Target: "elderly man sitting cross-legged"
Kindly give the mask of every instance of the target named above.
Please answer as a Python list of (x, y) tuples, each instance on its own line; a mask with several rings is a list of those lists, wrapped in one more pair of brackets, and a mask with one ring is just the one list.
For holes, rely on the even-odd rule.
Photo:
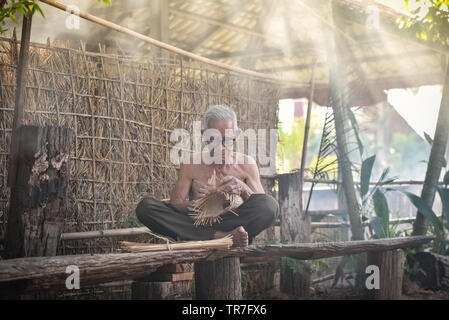
[[(177, 239), (188, 240), (206, 240), (222, 238), (228, 235), (232, 235), (234, 247), (244, 247), (253, 241), (254, 237), (272, 224), (279, 211), (279, 206), (274, 198), (265, 194), (261, 184), (257, 165), (254, 159), (249, 156), (234, 151), (234, 146), (238, 133), (236, 115), (232, 110), (224, 106), (213, 106), (205, 113), (203, 118), (205, 129), (216, 129), (221, 135), (220, 139), (221, 143), (208, 151), (212, 157), (215, 152), (221, 153), (220, 161), (215, 161), (211, 164), (205, 164), (203, 160), (198, 164), (194, 164), (193, 154), (190, 163), (181, 163), (178, 179), (175, 186), (170, 195), (170, 202), (168, 203), (152, 198), (144, 198), (137, 206), (136, 213), (139, 220), (152, 231)], [(221, 215), (221, 221), (216, 222), (209, 226), (195, 225), (191, 215), (191, 210), (195, 200), (203, 197), (215, 189), (226, 192), (240, 195), (244, 202), (234, 210), (238, 215), (228, 212)], [(214, 187), (207, 183), (215, 170), (219, 182)]]

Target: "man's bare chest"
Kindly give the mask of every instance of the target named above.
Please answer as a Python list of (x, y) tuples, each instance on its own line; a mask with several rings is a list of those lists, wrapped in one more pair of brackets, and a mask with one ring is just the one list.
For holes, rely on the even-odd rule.
[(226, 176), (233, 176), (245, 182), (246, 178), (245, 173), (242, 169), (235, 165), (231, 166), (207, 166), (205, 165), (200, 167), (197, 171), (192, 174), (192, 180), (196, 180), (202, 183), (208, 184), (209, 179), (213, 176), (214, 170), (218, 178), (222, 178)]
[(191, 200), (196, 199), (200, 197), (199, 190), (206, 187), (215, 170), (218, 179), (224, 178), (226, 176), (233, 176), (237, 178), (246, 183), (246, 176), (244, 171), (240, 167), (232, 165), (233, 166), (219, 166), (221, 167), (203, 165), (205, 166), (198, 166), (195, 171), (191, 175), (191, 187), (189, 193), (189, 199)]

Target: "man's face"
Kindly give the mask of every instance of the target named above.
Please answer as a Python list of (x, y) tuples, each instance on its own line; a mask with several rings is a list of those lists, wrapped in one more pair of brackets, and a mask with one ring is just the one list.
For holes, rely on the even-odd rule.
[(222, 160), (225, 160), (227, 154), (232, 155), (233, 146), (235, 142), (236, 137), (234, 133), (234, 128), (232, 119), (216, 119), (209, 122), (209, 127), (216, 130), (220, 133), (221, 137), (220, 138), (222, 143), (217, 145), (214, 149), (219, 148), (221, 149), (221, 154)]

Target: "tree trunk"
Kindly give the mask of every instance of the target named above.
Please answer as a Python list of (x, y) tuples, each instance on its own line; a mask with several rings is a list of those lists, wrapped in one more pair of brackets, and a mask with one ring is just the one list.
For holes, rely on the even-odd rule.
[[(281, 222), (280, 235), (281, 233), (281, 241), (287, 243), (301, 243), (310, 242), (311, 223), (310, 219), (302, 209), (301, 180), (301, 172), (280, 175), (278, 179), (279, 187), (280, 218)], [(283, 257), (281, 260), (280, 286), (281, 292), (297, 297), (305, 297), (309, 294), (310, 280), (310, 269), (309, 264), (305, 261), (299, 261), (291, 258)]]
[(56, 255), (57, 246), (62, 232), (67, 208), (67, 195), (70, 169), (69, 165), (72, 141), (72, 131), (67, 128), (53, 127), (21, 126), (18, 130), (18, 157), (16, 182), (11, 191), (11, 197), (6, 234), (5, 258), (9, 259), (23, 257), (51, 256)]
[[(426, 174), (421, 195), (421, 197), (428, 206), (432, 208), (439, 179), (443, 165), (446, 148), (448, 143), (449, 129), (449, 67), (446, 67), (446, 73), (442, 98), (438, 116), (437, 124), (427, 167)], [(413, 227), (413, 231), (412, 235), (424, 235), (427, 230), (427, 223), (423, 215), (418, 212)]]
[[(57, 251), (57, 246), (63, 229), (67, 208), (67, 197), (70, 169), (70, 157), (72, 141), (72, 131), (66, 128), (54, 127), (20, 126), (17, 131), (18, 154), (15, 173), (16, 178), (11, 191), (11, 197), (6, 234), (5, 257), (9, 259), (23, 257), (54, 256)], [(55, 293), (38, 293), (37, 294), (20, 297), (24, 299), (55, 299)], [(11, 295), (6, 298), (19, 298), (17, 295)]]
[[(360, 207), (357, 200), (352, 172), (351, 163), (349, 156), (348, 144), (346, 136), (347, 128), (345, 128), (345, 119), (348, 119), (345, 103), (345, 82), (346, 76), (344, 68), (345, 62), (343, 58), (344, 54), (346, 40), (342, 38), (339, 34), (333, 31), (333, 37), (330, 37), (328, 52), (329, 70), (329, 105), (333, 110), (336, 135), (338, 155), (338, 162), (342, 180), (342, 185), (344, 192), (346, 204), (351, 226), (352, 240), (360, 240), (364, 239), (360, 214)], [(333, 12), (330, 16), (337, 23), (340, 19), (334, 18)]]
[(379, 289), (374, 288), (369, 290), (371, 297), (376, 300), (397, 300), (401, 298), (402, 294), (402, 286), (404, 270), (404, 252), (400, 249), (395, 250), (389, 250), (387, 251), (368, 253), (367, 266), (373, 265), (379, 267)]
[[(351, 228), (352, 240), (364, 240), (363, 228), (361, 221), (361, 210), (357, 199), (352, 172), (351, 162), (349, 158), (348, 142), (347, 141), (345, 123), (348, 118), (348, 109), (351, 106), (345, 106), (347, 87), (346, 81), (345, 58), (345, 50), (347, 47), (346, 39), (334, 30), (329, 40), (328, 54), (329, 72), (329, 105), (333, 110), (336, 135), (339, 172), (341, 173), (342, 185)], [(363, 254), (357, 257), (357, 268), (356, 287), (362, 288), (364, 271), (366, 263), (366, 258)], [(340, 30), (344, 27), (338, 15), (333, 8), (333, 1), (330, 2), (330, 22), (335, 24)]]
[(195, 263), (195, 294), (197, 300), (238, 300), (242, 299), (241, 277), (240, 262), (240, 258), (236, 257), (228, 257), (212, 261), (203, 261)]

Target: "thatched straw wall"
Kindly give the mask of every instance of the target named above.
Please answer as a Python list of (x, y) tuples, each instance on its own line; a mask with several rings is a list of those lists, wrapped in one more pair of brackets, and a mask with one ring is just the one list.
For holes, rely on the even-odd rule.
[[(65, 232), (97, 230), (123, 227), (135, 217), (134, 210), (137, 201), (144, 195), (166, 198), (176, 179), (176, 167), (170, 163), (170, 132), (176, 128), (191, 129), (193, 120), (200, 120), (203, 112), (212, 104), (227, 104), (237, 112), (241, 129), (276, 128), (279, 87), (272, 83), (229, 73), (177, 56), (166, 54), (165, 58), (151, 59), (94, 53), (50, 45), (32, 44), (30, 52), (30, 67), (27, 77), (25, 104), (25, 123), (31, 124), (68, 126), (75, 131), (75, 138), (72, 159), (70, 191), (71, 210), (66, 221)], [(17, 65), (17, 41), (0, 37), (0, 223), (4, 231), (8, 207), (7, 169), (14, 106), (15, 76)]]

